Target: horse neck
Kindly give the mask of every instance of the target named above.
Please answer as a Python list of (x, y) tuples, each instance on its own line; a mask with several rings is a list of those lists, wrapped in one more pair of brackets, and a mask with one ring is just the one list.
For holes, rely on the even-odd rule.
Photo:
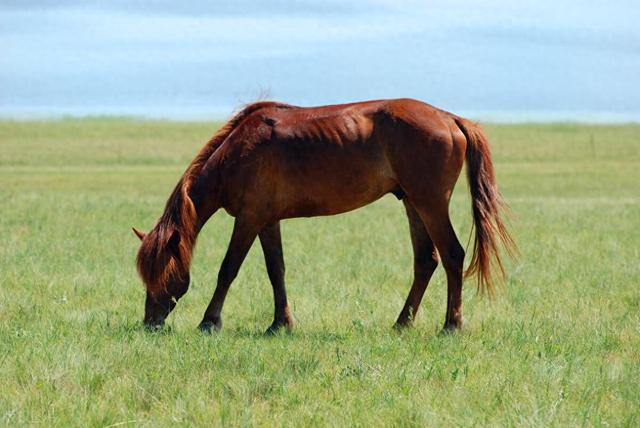
[(202, 177), (205, 181), (201, 180), (199, 176), (193, 185), (189, 190), (189, 196), (195, 208), (197, 214), (194, 241), (202, 228), (210, 218), (221, 206), (218, 188), (213, 183), (209, 183), (213, 177), (208, 176), (206, 177)]

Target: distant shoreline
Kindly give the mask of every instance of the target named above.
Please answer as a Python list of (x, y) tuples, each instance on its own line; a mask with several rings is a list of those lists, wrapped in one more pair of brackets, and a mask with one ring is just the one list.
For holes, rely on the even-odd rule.
[[(181, 122), (225, 121), (241, 108), (244, 104), (240, 104), (232, 106), (214, 106), (210, 107), (200, 106), (171, 107), (103, 106), (90, 107), (82, 106), (26, 106), (22, 107), (8, 106), (0, 106), (0, 121), (51, 121), (69, 119), (91, 119), (99, 118)], [(461, 116), (485, 123), (505, 124), (516, 123), (568, 123), (591, 124), (613, 124), (640, 123), (640, 112), (576, 111), (561, 111), (545, 110), (529, 111), (507, 110), (502, 111), (496, 110), (469, 110), (452, 106), (437, 106)]]

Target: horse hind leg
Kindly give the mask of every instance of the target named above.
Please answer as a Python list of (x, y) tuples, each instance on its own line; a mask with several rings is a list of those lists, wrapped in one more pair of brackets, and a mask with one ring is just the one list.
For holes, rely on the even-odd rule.
[[(463, 325), (462, 308), (462, 282), (464, 255), (464, 250), (457, 238), (449, 217), (449, 204), (452, 193), (464, 163), (466, 146), (466, 140), (461, 133), (451, 133), (451, 139), (445, 136), (446, 132), (440, 132), (437, 137), (431, 130), (425, 130), (420, 134), (406, 140), (403, 149), (396, 153), (394, 169), (398, 177), (399, 183), (406, 193), (406, 199), (415, 209), (434, 244), (447, 275), (447, 310), (444, 326), (445, 331), (461, 329)], [(441, 131), (446, 129), (444, 122)]]
[(417, 208), (418, 213), (435, 245), (447, 275), (447, 308), (444, 326), (444, 331), (462, 330), (464, 322), (462, 311), (462, 297), (463, 267), (465, 252), (456, 235), (450, 220), (448, 209), (448, 201), (442, 201), (442, 203), (435, 206)]
[(396, 322), (395, 327), (400, 328), (410, 325), (414, 320), (429, 282), (438, 264), (438, 256), (432, 240), (427, 231), (424, 224), (415, 208), (405, 200), (403, 201), (408, 219), (412, 245), (414, 256), (414, 277), (412, 286), (403, 308)]

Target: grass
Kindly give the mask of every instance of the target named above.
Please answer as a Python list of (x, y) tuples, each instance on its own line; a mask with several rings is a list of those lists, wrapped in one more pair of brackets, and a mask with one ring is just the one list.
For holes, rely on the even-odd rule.
[[(195, 329), (213, 292), (216, 274), (230, 235), (232, 219), (221, 211), (202, 232), (192, 270), (192, 288), (169, 319), (166, 331), (154, 334), (141, 329), (144, 293), (133, 264), (138, 244), (129, 227), (149, 228), (157, 218), (170, 191), (190, 159), (216, 128), (216, 124), (139, 121), (124, 119), (66, 120), (50, 122), (0, 122), (0, 425), (95, 426), (243, 425), (554, 426), (639, 426), (640, 414), (640, 126), (528, 125), (486, 126), (493, 146), (500, 186), (513, 211), (513, 228), (522, 256), (508, 265), (507, 285), (494, 302), (479, 298), (469, 281), (464, 295), (467, 330), (461, 335), (437, 336), (444, 318), (446, 283), (440, 268), (428, 289), (414, 328), (400, 334), (390, 329), (407, 295), (412, 275), (412, 260), (407, 222), (401, 205), (391, 195), (363, 209), (336, 217), (291, 220), (283, 223), (288, 292), (297, 323), (295, 333), (266, 339), (261, 334), (272, 318), (272, 298), (259, 246), (255, 245), (232, 287), (225, 308), (225, 330), (209, 337)], [(460, 239), (465, 243), (470, 231), (470, 204), (462, 178), (450, 207)]]

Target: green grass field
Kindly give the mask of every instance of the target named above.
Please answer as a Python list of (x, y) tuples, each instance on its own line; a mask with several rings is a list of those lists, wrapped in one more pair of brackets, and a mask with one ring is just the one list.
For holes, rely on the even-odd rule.
[[(199, 240), (192, 271), (192, 286), (159, 334), (142, 329), (144, 291), (133, 264), (139, 242), (129, 227), (150, 228), (187, 163), (215, 130), (216, 124), (139, 121), (123, 119), (68, 120), (49, 122), (0, 122), (0, 425), (89, 426), (249, 425), (412, 426), (639, 426), (640, 417), (640, 126), (526, 125), (488, 125), (500, 186), (512, 210), (513, 231), (520, 248), (520, 259), (509, 263), (507, 284), (493, 302), (476, 295), (474, 282), (467, 281), (464, 294), (466, 325), (464, 334), (438, 336), (444, 317), (447, 287), (441, 267), (433, 278), (414, 328), (399, 334), (391, 328), (408, 292), (412, 276), (412, 256), (407, 224), (402, 204), (390, 195), (361, 210), (339, 216), (282, 222), (289, 297), (296, 323), (295, 333), (268, 338), (261, 335), (272, 320), (272, 295), (259, 246), (255, 244), (232, 287), (224, 311), (225, 329), (209, 337), (196, 329), (213, 291), (216, 275), (230, 235), (232, 219), (221, 211), (209, 222)], [(462, 244), (469, 236), (471, 217), (465, 180), (461, 178), (450, 208)]]

